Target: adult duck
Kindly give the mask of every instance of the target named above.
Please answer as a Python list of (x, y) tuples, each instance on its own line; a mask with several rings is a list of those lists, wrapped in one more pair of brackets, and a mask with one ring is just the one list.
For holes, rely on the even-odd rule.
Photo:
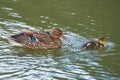
[(62, 46), (62, 42), (60, 38), (62, 37), (63, 33), (59, 28), (54, 28), (49, 32), (47, 32), (39, 30), (34, 30), (36, 31), (32, 30), (28, 31), (24, 31), (18, 34), (12, 35), (10, 41), (10, 43), (14, 44), (14, 45), (28, 48), (33, 49), (45, 49), (54, 48), (58, 48)]

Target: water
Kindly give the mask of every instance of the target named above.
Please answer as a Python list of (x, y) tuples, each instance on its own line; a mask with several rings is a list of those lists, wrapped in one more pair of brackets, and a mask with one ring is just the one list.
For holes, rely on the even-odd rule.
[[(56, 80), (109, 80), (119, 80), (120, 78), (120, 51), (120, 37), (119, 33), (120, 25), (119, 20), (120, 15), (119, 6), (120, 0), (91, 0), (93, 1), (87, 0), (49, 0), (51, 1), (45, 0), (28, 0), (30, 1), (22, 0), (0, 0), (0, 80)], [(32, 51), (24, 48), (17, 47), (12, 45), (8, 42), (8, 38), (12, 35), (20, 32), (24, 30), (28, 30), (42, 29), (48, 31), (53, 27), (58, 27), (62, 29), (68, 41), (64, 41), (64, 45), (59, 49), (39, 50)], [(90, 40), (96, 40), (101, 37), (107, 38), (107, 44), (108, 46), (106, 50), (98, 51), (83, 51), (79, 48), (82, 44)]]

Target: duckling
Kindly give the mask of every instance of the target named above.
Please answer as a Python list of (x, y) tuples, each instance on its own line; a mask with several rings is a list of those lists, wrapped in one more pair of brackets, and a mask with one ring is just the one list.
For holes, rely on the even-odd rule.
[(102, 48), (106, 47), (106, 39), (104, 38), (100, 38), (99, 41), (88, 42), (83, 45), (82, 48), (86, 50), (89, 50)]
[(34, 31), (34, 30), (29, 31), (25, 31), (18, 34), (12, 35), (10, 40), (8, 41), (11, 43), (17, 46), (26, 47), (26, 48), (35, 49), (45, 49), (54, 48), (58, 48), (62, 46), (62, 42), (60, 38), (63, 36), (63, 32), (58, 28), (54, 28), (49, 32), (47, 32), (38, 30)]

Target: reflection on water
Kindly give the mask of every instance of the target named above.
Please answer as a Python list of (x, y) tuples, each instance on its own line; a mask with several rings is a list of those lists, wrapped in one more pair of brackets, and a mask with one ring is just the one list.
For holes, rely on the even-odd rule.
[[(102, 25), (106, 25), (105, 23), (101, 24), (100, 24), (101, 18), (95, 15), (101, 15), (95, 11), (93, 16), (91, 14), (89, 10), (87, 10), (89, 7), (93, 9), (99, 11), (95, 8), (95, 3), (99, 5), (103, 3), (103, 10), (105, 6), (105, 3), (101, 2), (100, 3), (96, 2), (95, 1), (86, 3), (87, 0), (82, 2), (78, 1), (72, 1), (73, 3), (68, 2), (64, 1), (55, 1), (53, 0), (52, 5), (47, 5), (52, 3), (49, 1), (45, 2), (41, 0), (40, 1), (41, 5), (37, 4), (38, 2), (35, 1), (36, 4), (32, 4), (34, 2), (30, 1), (27, 5), (21, 4), (18, 3), (27, 3), (24, 1), (14, 0), (10, 0), (11, 4), (7, 5), (3, 2), (7, 2), (6, 1), (0, 2), (4, 3), (0, 5), (0, 12), (1, 10), (0, 17), (0, 80), (43, 80), (41, 79), (48, 80), (100, 80), (104, 80), (108, 79), (113, 80), (118, 80), (120, 79), (119, 66), (119, 48), (118, 51), (119, 45), (120, 44), (115, 44), (118, 42), (113, 42), (110, 36), (111, 36), (112, 30), (110, 33), (104, 32), (108, 30), (108, 29), (101, 26)], [(44, 29), (48, 31), (53, 27), (60, 27), (63, 31), (65, 35), (66, 40), (63, 39), (63, 45), (62, 47), (58, 49), (40, 50), (36, 50), (32, 51), (28, 49), (14, 46), (9, 43), (8, 40), (11, 35), (18, 33), (24, 30)], [(85, 51), (81, 50), (81, 46), (88, 41), (92, 40), (96, 40), (102, 35), (106, 36), (108, 41), (107, 43), (108, 47), (107, 47), (104, 52), (103, 50), (99, 51), (98, 50), (92, 51)], [(33, 11), (31, 13), (27, 13), (27, 16), (25, 10), (30, 10), (32, 5), (33, 5), (32, 9)], [(53, 10), (55, 14), (49, 14), (49, 15), (46, 13), (52, 13)], [(20, 7), (21, 5), (25, 7), (24, 8)], [(38, 15), (39, 11), (39, 9), (41, 14)], [(112, 16), (107, 14), (107, 17)], [(79, 13), (79, 8), (81, 8), (81, 10)], [(79, 3), (81, 3), (81, 6), (79, 6)], [(82, 19), (78, 19), (79, 16)], [(15, 5), (10, 5), (12, 4), (17, 4)], [(64, 7), (57, 6), (60, 5)], [(107, 9), (108, 7), (110, 5), (107, 5)], [(53, 4), (53, 3), (57, 3), (58, 4)], [(86, 7), (82, 6), (86, 5)], [(99, 7), (102, 11), (101, 7)], [(83, 14), (81, 13), (85, 13), (85, 15)], [(49, 6), (50, 8), (46, 7)], [(38, 8), (35, 7), (37, 6)], [(16, 9), (18, 8), (19, 10)], [(77, 14), (80, 13), (79, 15)]]
[(17, 13), (13, 12), (12, 13), (13, 9), (12, 8), (2, 7), (2, 9), (6, 11), (7, 13), (8, 11), (8, 16), (20, 18), (22, 17)]
[[(110, 74), (110, 73), (103, 70), (104, 65), (103, 67), (102, 65), (98, 63), (102, 59), (98, 56), (100, 55), (99, 52), (95, 51), (89, 52), (91, 51), (81, 51), (80, 47), (87, 41), (91, 40), (84, 37), (74, 33), (66, 31), (64, 32), (66, 39), (67, 40), (63, 42), (64, 44), (61, 49), (45, 50), (39, 50), (33, 51), (31, 52), (30, 50), (18, 47), (13, 46), (6, 40), (8, 39), (10, 35), (20, 32), (23, 29), (36, 29), (29, 26), (22, 22), (6, 20), (7, 21), (0, 22), (1, 26), (2, 25), (0, 29), (2, 33), (0, 34), (1, 38), (0, 45), (0, 50), (1, 54), (0, 59), (1, 64), (0, 62), (1, 68), (0, 66), (1, 73), (0, 71), (1, 76), (0, 79), (39, 79), (37, 80), (42, 79), (87, 79), (96, 80), (93, 76), (101, 75), (101, 80), (103, 76), (109, 76)], [(110, 42), (108, 42), (108, 52), (113, 48), (115, 47), (114, 43)], [(93, 71), (96, 74), (92, 74)], [(97, 72), (96, 70), (97, 67)], [(7, 72), (6, 70), (7, 68)]]

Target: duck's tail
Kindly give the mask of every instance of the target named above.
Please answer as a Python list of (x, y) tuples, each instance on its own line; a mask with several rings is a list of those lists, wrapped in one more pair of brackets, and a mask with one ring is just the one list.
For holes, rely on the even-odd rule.
[(22, 44), (11, 39), (8, 39), (8, 41), (12, 44), (18, 46), (22, 46), (20, 47), (24, 46)]
[(26, 34), (22, 33), (18, 34), (17, 34), (10, 37), (9, 42), (14, 45), (18, 46), (22, 46), (22, 43), (28, 40), (29, 40), (29, 38)]

